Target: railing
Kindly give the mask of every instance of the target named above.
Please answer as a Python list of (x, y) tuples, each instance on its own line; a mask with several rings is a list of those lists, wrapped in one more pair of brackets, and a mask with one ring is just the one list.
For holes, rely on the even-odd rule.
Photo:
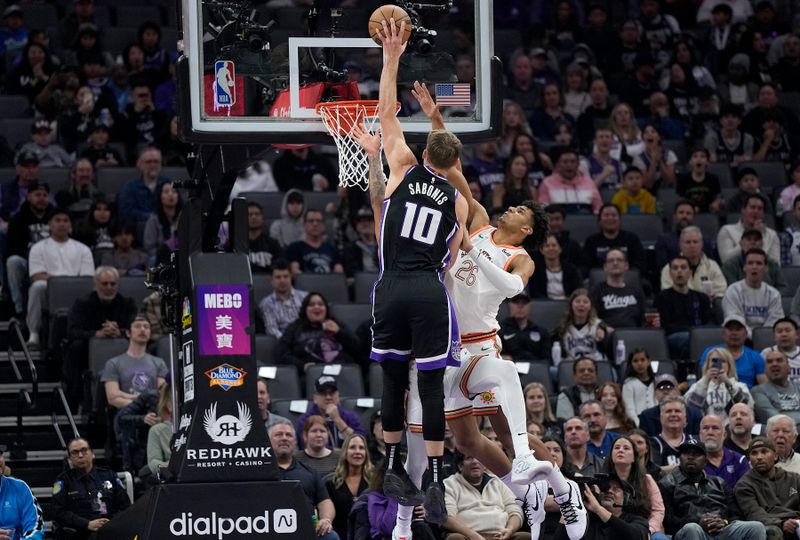
[(10, 451), (11, 457), (16, 460), (24, 460), (27, 456), (24, 446), (23, 427), (23, 413), (26, 407), (30, 409), (35, 408), (38, 397), (38, 373), (23, 335), (19, 321), (12, 318), (9, 323), (8, 359), (18, 383), (24, 384), (28, 382), (24, 378), (15, 358), (15, 351), (13, 347), (15, 337), (30, 371), (30, 382), (32, 386), (30, 391), (24, 388), (20, 388), (17, 403), (16, 439)]
[(72, 439), (80, 438), (80, 434), (69, 406), (64, 393), (60, 387), (56, 387), (53, 391), (52, 400), (51, 423), (59, 440), (61, 447), (66, 450), (67, 448), (67, 441), (64, 439), (58, 419), (58, 405), (61, 405), (72, 432)]

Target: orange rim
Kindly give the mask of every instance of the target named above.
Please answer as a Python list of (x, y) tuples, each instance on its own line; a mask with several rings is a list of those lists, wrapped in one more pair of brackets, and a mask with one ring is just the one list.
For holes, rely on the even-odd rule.
[[(361, 123), (364, 118), (376, 117), (378, 113), (379, 100), (352, 100), (348, 101), (335, 101), (318, 103), (315, 108), (317, 113), (332, 122), (328, 127), (332, 135), (337, 134), (341, 136), (347, 135), (351, 132), (353, 125)], [(400, 111), (400, 102), (397, 102), (397, 111)], [(332, 133), (335, 129), (336, 133)]]

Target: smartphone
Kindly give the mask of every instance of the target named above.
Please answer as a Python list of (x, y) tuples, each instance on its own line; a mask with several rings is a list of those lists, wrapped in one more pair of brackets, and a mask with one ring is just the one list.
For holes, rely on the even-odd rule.
[(717, 357), (718, 358), (713, 358), (711, 361), (711, 367), (717, 369), (721, 369), (722, 359)]

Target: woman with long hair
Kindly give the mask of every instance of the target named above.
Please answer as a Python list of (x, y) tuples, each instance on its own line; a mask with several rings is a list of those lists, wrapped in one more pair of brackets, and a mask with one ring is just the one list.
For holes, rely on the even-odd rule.
[(613, 108), (609, 119), (609, 126), (615, 137), (615, 143), (611, 151), (612, 156), (622, 162), (630, 163), (632, 159), (640, 154), (644, 151), (644, 145), (641, 132), (636, 122), (634, 111), (632, 107), (626, 103), (620, 103)]
[(278, 357), (282, 363), (297, 366), (299, 373), (303, 374), (314, 363), (351, 363), (360, 355), (360, 343), (354, 334), (330, 315), (330, 310), (327, 300), (319, 292), (311, 292), (302, 300), (298, 318), (286, 328), (278, 344)]
[(640, 347), (630, 351), (622, 378), (622, 396), (627, 416), (633, 420), (638, 427), (639, 416), (643, 411), (656, 405), (654, 394), (654, 383), (655, 375), (648, 352)]
[(652, 539), (661, 540), (668, 540), (664, 534), (663, 521), (665, 514), (665, 507), (657, 483), (645, 470), (639, 462), (638, 450), (636, 445), (628, 436), (620, 436), (612, 445), (610, 453), (604, 463), (604, 472), (625, 481), (634, 488), (634, 496), (626, 511), (639, 515), (648, 519)]
[(536, 188), (541, 184), (545, 177), (550, 175), (552, 171), (552, 162), (546, 154), (540, 151), (536, 139), (531, 135), (527, 133), (520, 133), (515, 137), (512, 148), (512, 155), (523, 155), (528, 163), (528, 174), (530, 185)]
[(628, 438), (632, 440), (637, 448), (638, 456), (638, 462), (653, 479), (657, 481), (661, 478), (662, 473), (660, 467), (653, 462), (652, 455), (652, 448), (650, 438), (648, 434), (639, 428), (633, 430), (628, 434)]
[(542, 106), (535, 109), (532, 114), (531, 121), (534, 136), (543, 141), (555, 141), (556, 127), (559, 121), (565, 121), (574, 126), (575, 121), (574, 118), (563, 110), (564, 102), (560, 86), (556, 83), (550, 82), (545, 84), (542, 90)]
[(160, 247), (176, 234), (178, 222), (182, 208), (182, 201), (180, 195), (171, 182), (165, 182), (158, 185), (155, 190), (155, 211), (146, 222), (143, 237), (143, 246), (149, 257), (154, 261)]
[(566, 360), (573, 361), (583, 357), (588, 357), (598, 361), (605, 361), (612, 342), (613, 328), (609, 326), (598, 317), (587, 288), (580, 288), (573, 291), (568, 300), (568, 308), (556, 332), (556, 338), (561, 342), (562, 354)]
[(636, 428), (636, 423), (627, 415), (621, 389), (618, 384), (612, 382), (608, 382), (601, 385), (596, 392), (596, 398), (601, 403), (607, 418), (606, 430), (625, 434)]
[(172, 421), (173, 407), (171, 396), (171, 387), (170, 383), (166, 382), (160, 386), (158, 392), (159, 398), (156, 412), (161, 420), (161, 422), (152, 426), (148, 431), (147, 444), (147, 460), (148, 466), (153, 475), (157, 477), (161, 467), (165, 467), (169, 461), (171, 454), (171, 448), (170, 443), (173, 432), (173, 425)]
[(313, 415), (308, 417), (303, 427), (302, 434), (304, 446), (302, 450), (297, 450), (294, 457), (300, 462), (317, 471), (323, 478), (334, 471), (340, 459), (340, 450), (332, 450), (327, 447), (331, 437), (325, 418), (318, 415)]
[(504, 100), (503, 107), (501, 134), (498, 140), (498, 156), (505, 159), (515, 152), (514, 143), (517, 137), (522, 134), (532, 136), (532, 131), (524, 112), (523, 108), (516, 102), (512, 100)]
[(85, 217), (76, 228), (75, 238), (90, 248), (96, 261), (101, 260), (104, 254), (114, 251), (114, 245), (112, 233), (115, 223), (115, 218), (111, 203), (105, 197), (100, 196), (93, 200)]
[(701, 411), (703, 415), (714, 414), (720, 417), (727, 427), (728, 421), (728, 411), (733, 404), (740, 403), (748, 404), (752, 407), (753, 399), (746, 385), (738, 381), (736, 364), (730, 352), (723, 348), (715, 348), (708, 352), (702, 370), (702, 376), (688, 390), (685, 396), (687, 406), (692, 406)]
[(546, 389), (542, 383), (537, 382), (533, 382), (526, 385), (523, 391), (525, 399), (527, 421), (535, 421), (542, 425), (544, 429), (544, 435), (555, 438), (563, 439), (563, 421), (557, 418), (552, 410)]
[(536, 272), (529, 282), (529, 292), (533, 298), (547, 298), (553, 300), (564, 300), (575, 290), (581, 286), (582, 282), (580, 272), (576, 266), (562, 258), (562, 249), (557, 236), (549, 232), (544, 244), (539, 248), (544, 261), (545, 271)]
[(577, 119), (591, 103), (590, 97), (587, 91), (587, 87), (586, 74), (582, 66), (576, 63), (572, 63), (566, 68), (565, 89), (564, 95), (565, 97), (565, 111), (573, 117)]
[(56, 72), (56, 67), (49, 52), (41, 43), (29, 42), (22, 51), (21, 62), (9, 72), (5, 80), (5, 89), (7, 94), (22, 95), (27, 96), (32, 103), (45, 88), (50, 78)]
[(676, 165), (679, 160), (673, 151), (663, 146), (661, 133), (656, 126), (649, 124), (644, 127), (642, 134), (645, 148), (643, 152), (635, 158), (633, 164), (643, 170), (643, 186), (652, 193), (657, 193), (660, 187), (674, 187), (676, 179)]
[(501, 184), (496, 185), (492, 193), (492, 203), (494, 208), (504, 208), (521, 205), (523, 201), (530, 200), (536, 200), (537, 192), (530, 184), (528, 176), (528, 166), (526, 158), (520, 154), (510, 157), (506, 165), (504, 179)]
[(326, 480), (326, 486), (335, 508), (336, 516), (332, 524), (340, 539), (348, 539), (348, 516), (355, 500), (368, 488), (374, 469), (367, 448), (367, 439), (361, 434), (351, 433), (344, 441), (339, 459), (333, 472)]

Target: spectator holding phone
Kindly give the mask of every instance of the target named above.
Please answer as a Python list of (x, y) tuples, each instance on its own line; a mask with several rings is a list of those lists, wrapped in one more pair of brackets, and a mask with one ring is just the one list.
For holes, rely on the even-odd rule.
[(727, 412), (733, 404), (738, 403), (752, 404), (753, 399), (747, 386), (737, 380), (736, 365), (730, 352), (722, 348), (716, 348), (709, 351), (703, 366), (702, 377), (690, 387), (685, 397), (687, 404), (700, 410), (704, 415), (711, 414), (719, 416), (727, 426), (728, 420)]

